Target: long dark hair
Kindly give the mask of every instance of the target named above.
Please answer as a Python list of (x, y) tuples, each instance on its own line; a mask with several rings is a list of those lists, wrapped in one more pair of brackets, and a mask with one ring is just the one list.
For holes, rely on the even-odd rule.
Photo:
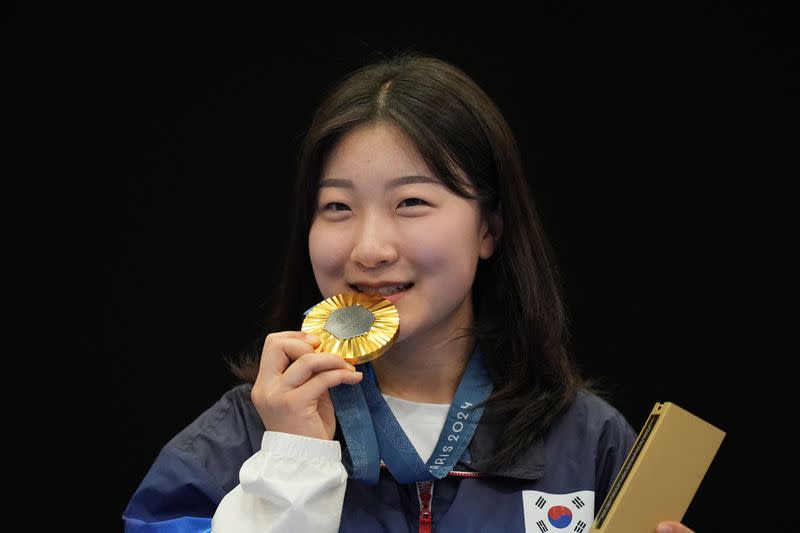
[[(460, 68), (438, 59), (406, 52), (393, 58), (386, 58), (353, 72), (333, 89), (318, 108), (300, 150), (295, 205), (297, 215), (269, 331), (298, 330), (303, 312), (322, 298), (314, 280), (307, 245), (323, 160), (344, 133), (367, 122), (386, 122), (400, 127), (414, 144), (432, 172), (454, 193), (477, 201), (484, 215), (498, 212), (502, 218), (502, 236), (491, 258), (480, 262), (473, 287), (475, 322), (474, 334), (485, 355), (496, 390), (487, 402), (486, 419), (497, 423), (503, 434), (491, 462), (485, 465), (489, 470), (507, 463), (531, 443), (572, 400), (581, 381), (569, 354), (567, 321), (556, 266), (530, 194), (517, 143), (505, 119), (487, 94)], [(235, 374), (253, 383), (258, 371), (258, 352), (234, 365)]]

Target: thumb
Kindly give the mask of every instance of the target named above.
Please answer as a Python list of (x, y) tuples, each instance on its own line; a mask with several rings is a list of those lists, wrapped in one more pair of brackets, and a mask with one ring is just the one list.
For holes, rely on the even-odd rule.
[(694, 533), (691, 529), (677, 522), (671, 521), (666, 521), (658, 524), (656, 529), (656, 533)]

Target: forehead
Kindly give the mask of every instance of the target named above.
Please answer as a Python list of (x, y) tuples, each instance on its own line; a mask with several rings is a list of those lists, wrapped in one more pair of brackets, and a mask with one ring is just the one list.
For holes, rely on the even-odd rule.
[(322, 167), (322, 179), (349, 179), (382, 178), (387, 179), (404, 175), (433, 175), (410, 139), (398, 126), (384, 123), (361, 125), (343, 135), (329, 153)]

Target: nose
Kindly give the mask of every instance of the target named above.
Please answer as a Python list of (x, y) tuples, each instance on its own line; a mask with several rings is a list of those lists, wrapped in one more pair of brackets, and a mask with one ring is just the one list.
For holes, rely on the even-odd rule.
[(364, 268), (372, 269), (388, 264), (394, 263), (399, 257), (394, 235), (389, 225), (374, 219), (363, 221), (359, 226), (350, 256), (351, 260)]

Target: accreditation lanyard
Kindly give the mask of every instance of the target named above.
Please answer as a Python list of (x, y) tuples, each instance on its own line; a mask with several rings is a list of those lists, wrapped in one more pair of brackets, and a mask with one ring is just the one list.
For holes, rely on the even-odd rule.
[(425, 462), (420, 458), (413, 445), (405, 434), (379, 390), (372, 366), (368, 362), (356, 367), (365, 374), (359, 386), (343, 384), (330, 389), (330, 394), (338, 421), (346, 443), (348, 455), (345, 464), (352, 478), (368, 484), (378, 483), (381, 459), (398, 482), (405, 484), (445, 477), (455, 465), (466, 449), (474, 434), (483, 411), (482, 402), (488, 398), (492, 390), (492, 384), (482, 355), (477, 348), (471, 358), (457, 389), (445, 423), (431, 457)]

